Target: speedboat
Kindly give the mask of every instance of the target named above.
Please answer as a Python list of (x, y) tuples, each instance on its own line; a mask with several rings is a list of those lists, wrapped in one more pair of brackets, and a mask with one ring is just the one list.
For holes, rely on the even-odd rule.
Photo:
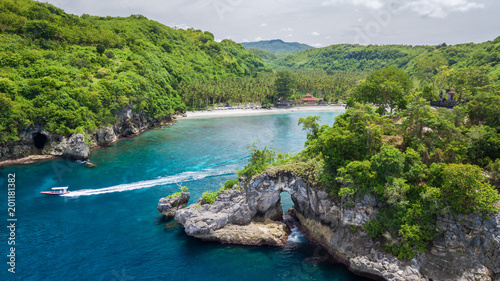
[(41, 194), (50, 195), (62, 195), (67, 194), (69, 193), (68, 188), (68, 186), (64, 187), (54, 187), (53, 186), (52, 191), (42, 191)]

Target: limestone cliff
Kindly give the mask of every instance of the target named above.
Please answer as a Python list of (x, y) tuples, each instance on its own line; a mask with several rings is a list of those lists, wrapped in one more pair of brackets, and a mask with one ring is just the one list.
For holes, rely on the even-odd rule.
[(217, 235), (213, 234), (228, 225), (248, 225), (252, 221), (278, 219), (282, 213), (280, 198), (280, 192), (289, 192), (294, 203), (295, 215), (299, 221), (301, 228), (311, 240), (324, 246), (334, 258), (345, 264), (354, 272), (386, 280), (500, 280), (500, 212), (487, 219), (474, 215), (446, 215), (438, 218), (437, 229), (441, 234), (432, 241), (427, 253), (418, 254), (415, 258), (409, 261), (398, 260), (395, 256), (384, 252), (385, 245), (391, 237), (373, 239), (360, 227), (366, 222), (373, 219), (381, 205), (375, 197), (367, 196), (355, 200), (355, 205), (344, 204), (338, 199), (329, 196), (325, 191), (310, 186), (300, 178), (289, 172), (279, 172), (275, 175), (263, 174), (246, 183), (242, 181), (236, 190), (230, 192), (231, 196), (224, 196), (218, 199), (221, 204), (196, 207), (192, 205), (177, 212), (175, 219), (184, 225), (187, 234), (209, 240)]
[(173, 116), (167, 116), (161, 119), (148, 118), (144, 112), (138, 113), (134, 112), (131, 107), (127, 107), (117, 113), (115, 116), (118, 122), (112, 126), (104, 127), (86, 133), (87, 141), (83, 134), (77, 133), (69, 136), (65, 136), (55, 133), (47, 131), (43, 126), (29, 126), (23, 129), (19, 135), (20, 140), (6, 145), (0, 146), (0, 161), (17, 159), (33, 155), (49, 155), (79, 160), (84, 160), (88, 158), (90, 153), (90, 148), (97, 146), (105, 146), (117, 141), (120, 137), (124, 137), (138, 134), (149, 128), (166, 124), (173, 121)]

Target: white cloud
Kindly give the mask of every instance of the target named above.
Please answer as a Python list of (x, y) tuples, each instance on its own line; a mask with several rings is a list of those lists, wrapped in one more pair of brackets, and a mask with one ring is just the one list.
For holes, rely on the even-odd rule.
[(404, 1), (407, 3), (396, 3), (392, 0), (326, 0), (322, 2), (322, 6), (332, 6), (342, 4), (348, 5), (361, 6), (372, 9), (379, 9), (390, 6), (392, 10), (395, 6), (400, 10), (409, 10), (422, 16), (426, 16), (434, 18), (444, 18), (452, 12), (466, 12), (473, 9), (485, 8), (484, 4), (476, 2), (472, 0), (414, 0)]
[(357, 6), (362, 6), (373, 9), (378, 9), (383, 8), (384, 4), (382, 0), (327, 0), (322, 2), (323, 7), (324, 6), (332, 6), (338, 4), (351, 4)]
[(263, 23), (258, 26), (262, 27), (265, 27), (269, 24), (265, 23)]
[(315, 31), (310, 34), (314, 36), (318, 36), (321, 34)]
[(282, 31), (286, 31), (290, 32), (294, 31), (294, 29), (290, 27), (286, 28), (280, 30)]
[(414, 12), (420, 15), (425, 16), (436, 18), (444, 18), (451, 12), (459, 11), (460, 12), (465, 12), (474, 9), (478, 9), (486, 7), (484, 4), (474, 2), (467, 0), (414, 0), (402, 6), (403, 9), (409, 9)]
[(318, 43), (311, 45), (315, 47), (318, 48), (319, 48), (323, 46), (321, 43)]
[(262, 37), (258, 36), (259, 37), (255, 37), (254, 41), (262, 41)]

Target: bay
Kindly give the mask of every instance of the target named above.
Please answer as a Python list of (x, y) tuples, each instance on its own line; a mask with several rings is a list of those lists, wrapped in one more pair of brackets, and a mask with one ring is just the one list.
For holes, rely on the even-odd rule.
[[(62, 159), (25, 166), (12, 166), (0, 170), (3, 206), (7, 206), (7, 174), (16, 173), (16, 274), (7, 273), (8, 264), (3, 263), (0, 280), (252, 280), (363, 280), (347, 271), (345, 267), (320, 261), (323, 253), (296, 231), (291, 235), (287, 247), (253, 247), (203, 242), (185, 235), (181, 226), (163, 221), (156, 209), (159, 199), (179, 190), (179, 185), (186, 185), (191, 193), (191, 204), (206, 190), (217, 190), (220, 184), (236, 176), (234, 171), (243, 167), (249, 158), (247, 147), (256, 141), (259, 148), (266, 146), (283, 153), (297, 153), (303, 149), (306, 133), (297, 124), (300, 117), (319, 114), (322, 124), (332, 124), (340, 112), (306, 112), (252, 116), (188, 119), (183, 119), (168, 127), (148, 131), (140, 136), (121, 141), (110, 147), (93, 151), (90, 158), (97, 168), (89, 169), (81, 163)], [(69, 197), (53, 197), (41, 195), (41, 191), (48, 190), (53, 186), (67, 186), (73, 191)], [(0, 240), (6, 262), (8, 232), (2, 230)], [(283, 194), (283, 204), (285, 211), (292, 205), (290, 198)]]

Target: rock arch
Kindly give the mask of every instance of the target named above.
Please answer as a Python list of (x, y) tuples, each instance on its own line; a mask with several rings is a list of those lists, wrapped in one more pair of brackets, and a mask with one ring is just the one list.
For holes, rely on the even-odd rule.
[(268, 175), (259, 177), (249, 183), (246, 189), (246, 197), (252, 216), (257, 219), (266, 219), (279, 220), (282, 218), (283, 212), (280, 195), (283, 191), (289, 193), (294, 204), (294, 209), (303, 210), (309, 209), (308, 191), (307, 184), (300, 178), (291, 173), (280, 173), (279, 175), (273, 176)]

